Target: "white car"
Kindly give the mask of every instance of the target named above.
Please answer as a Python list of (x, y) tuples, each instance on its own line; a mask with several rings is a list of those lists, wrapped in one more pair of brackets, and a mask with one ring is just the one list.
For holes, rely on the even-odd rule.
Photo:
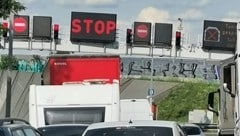
[(52, 124), (54, 125), (49, 125), (37, 128), (44, 136), (81, 136), (84, 131), (88, 126), (87, 124)]
[(187, 135), (188, 136), (205, 136), (204, 132), (202, 130), (198, 125), (189, 123), (185, 123), (187, 124), (181, 124), (181, 126), (184, 131)]
[(186, 136), (185, 134), (178, 123), (174, 121), (165, 121), (147, 120), (141, 121), (137, 120), (139, 121), (126, 121), (112, 122), (108, 122), (96, 123), (89, 125), (87, 129), (84, 132), (82, 136)]

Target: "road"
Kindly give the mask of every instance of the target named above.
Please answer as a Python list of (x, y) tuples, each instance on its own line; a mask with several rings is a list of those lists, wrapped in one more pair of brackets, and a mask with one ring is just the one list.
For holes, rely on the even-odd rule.
[(204, 132), (206, 136), (217, 136), (217, 130), (210, 130), (212, 131)]
[(217, 136), (217, 133), (206, 133), (206, 136)]

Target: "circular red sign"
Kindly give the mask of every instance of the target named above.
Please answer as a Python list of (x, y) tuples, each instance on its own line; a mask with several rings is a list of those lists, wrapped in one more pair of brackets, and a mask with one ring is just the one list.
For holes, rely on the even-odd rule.
[(13, 28), (16, 32), (20, 33), (25, 31), (27, 27), (27, 21), (22, 17), (18, 17), (14, 19)]
[(146, 38), (148, 35), (148, 27), (146, 26), (147, 25), (141, 24), (137, 26), (136, 29), (136, 33), (139, 38)]

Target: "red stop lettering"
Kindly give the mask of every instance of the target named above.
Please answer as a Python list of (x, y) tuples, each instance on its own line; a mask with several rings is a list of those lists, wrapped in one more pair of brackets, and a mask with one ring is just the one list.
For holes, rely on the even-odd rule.
[[(81, 28), (85, 28), (85, 31), (84, 33), (88, 34), (95, 33), (99, 35), (108, 34), (106, 35), (111, 34), (112, 31), (115, 31), (116, 27), (116, 25), (114, 21), (108, 21), (104, 22), (103, 20), (97, 20), (95, 21), (91, 19), (85, 19), (81, 21), (80, 19), (73, 19), (71, 23), (72, 25), (71, 32), (74, 33), (81, 33), (82, 29), (83, 31), (84, 29)], [(94, 30), (91, 30), (92, 29)]]
[(78, 19), (73, 19), (72, 22), (72, 27), (71, 31), (74, 33), (78, 33), (81, 32), (81, 26), (80, 25), (81, 21)]
[(103, 21), (99, 20), (97, 21), (96, 21), (94, 29), (97, 34), (100, 35), (104, 33), (105, 29), (105, 25)]
[(106, 32), (106, 34), (110, 34), (112, 32), (110, 31), (115, 31), (116, 27), (116, 26), (115, 22), (111, 21), (107, 21)]
[(93, 24), (93, 20), (87, 19), (86, 18), (83, 22), (85, 23), (86, 29), (86, 33), (89, 34), (90, 32), (90, 31), (91, 27), (90, 29), (92, 22)]

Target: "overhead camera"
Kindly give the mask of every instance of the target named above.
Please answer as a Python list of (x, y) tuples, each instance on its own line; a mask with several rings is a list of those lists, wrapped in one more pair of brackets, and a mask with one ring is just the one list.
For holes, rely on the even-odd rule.
[(178, 18), (178, 21), (182, 21), (182, 19), (180, 18)]

